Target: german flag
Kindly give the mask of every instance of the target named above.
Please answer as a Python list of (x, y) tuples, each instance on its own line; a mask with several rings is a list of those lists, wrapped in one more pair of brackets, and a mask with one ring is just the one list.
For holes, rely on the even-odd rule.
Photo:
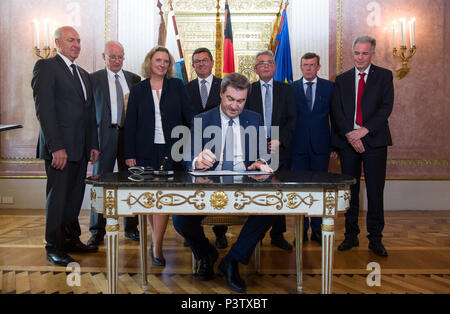
[(235, 72), (234, 57), (233, 41), (231, 21), (230, 13), (229, 9), (228, 0), (225, 3), (225, 28), (224, 33), (225, 41), (224, 45), (223, 68), (223, 75)]

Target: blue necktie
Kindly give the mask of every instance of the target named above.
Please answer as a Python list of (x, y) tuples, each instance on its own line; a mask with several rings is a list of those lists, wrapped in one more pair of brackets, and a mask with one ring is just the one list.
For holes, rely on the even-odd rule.
[(228, 123), (228, 125), (226, 133), (224, 146), (223, 153), (223, 157), (222, 170), (233, 170), (234, 147), (233, 142), (233, 121), (231, 118)]
[(270, 90), (270, 84), (263, 84), (266, 90), (265, 93), (264, 112), (265, 117), (265, 124), (267, 131), (267, 137), (270, 138), (271, 136), (271, 131), (270, 126), (271, 128), (272, 108), (272, 100)]
[(313, 109), (313, 103), (312, 90), (312, 86), (313, 82), (307, 82), (306, 84), (308, 85), (306, 91), (305, 95), (306, 97), (308, 107), (310, 110), (311, 112)]

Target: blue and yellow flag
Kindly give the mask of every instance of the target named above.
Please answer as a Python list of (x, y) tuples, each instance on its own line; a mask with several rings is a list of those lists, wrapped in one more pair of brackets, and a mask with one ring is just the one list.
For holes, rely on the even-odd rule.
[(286, 10), (284, 10), (282, 16), (282, 20), (283, 22), (280, 34), (277, 35), (278, 45), (276, 49), (275, 60), (276, 67), (276, 71), (274, 75), (275, 80), (287, 83), (292, 85), (293, 79), (293, 75), (291, 57), (289, 36), (288, 21), (287, 22)]

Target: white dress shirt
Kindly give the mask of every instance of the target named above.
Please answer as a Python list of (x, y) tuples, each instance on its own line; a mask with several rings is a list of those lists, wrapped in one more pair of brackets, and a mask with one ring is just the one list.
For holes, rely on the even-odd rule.
[[(233, 169), (239, 171), (246, 170), (245, 162), (245, 156), (243, 155), (243, 151), (241, 141), (241, 136), (240, 123), (239, 116), (233, 119), (233, 147), (234, 145)], [(217, 166), (214, 170), (222, 170), (223, 152), (225, 143), (225, 139), (228, 125), (230, 118), (224, 114), (222, 110), (223, 109), (219, 108), (221, 121), (221, 133), (222, 137), (221, 146), (221, 156), (217, 156), (217, 147), (216, 150), (216, 158), (219, 162)], [(192, 165), (192, 169), (195, 169), (195, 162), (198, 160), (198, 156), (193, 159)]]
[[(208, 97), (211, 89), (213, 78), (213, 74), (211, 74), (206, 78), (204, 80), (206, 81), (205, 85), (207, 89), (207, 90)], [(201, 85), (202, 87), (201, 81), (203, 80), (202, 78), (198, 77), (199, 92), (200, 90), (201, 92)]]
[(160, 99), (158, 98), (157, 91), (159, 95), (161, 98), (161, 95), (162, 89), (158, 90), (154, 90), (152, 89), (153, 98), (154, 102), (155, 118), (155, 122), (154, 143), (157, 144), (165, 144), (164, 134), (162, 124), (160, 109)]
[(129, 91), (128, 85), (125, 78), (124, 74), (122, 70), (116, 73), (112, 72), (111, 70), (107, 68), (107, 74), (109, 90), (111, 107), (111, 123), (114, 124), (120, 124), (121, 121), (118, 121), (117, 116), (118, 111), (117, 104), (117, 95), (115, 81), (115, 74), (119, 75), (119, 81), (123, 91), (123, 95), (125, 96)]
[[(315, 98), (317, 87), (317, 80), (318, 82), (317, 75), (311, 82), (315, 84), (313, 84), (311, 85), (312, 91), (312, 105), (313, 107), (315, 102)], [(306, 95), (306, 91), (308, 86), (308, 84), (307, 84), (309, 81), (304, 78), (303, 77), (302, 83), (303, 81), (303, 86), (305, 95)]]

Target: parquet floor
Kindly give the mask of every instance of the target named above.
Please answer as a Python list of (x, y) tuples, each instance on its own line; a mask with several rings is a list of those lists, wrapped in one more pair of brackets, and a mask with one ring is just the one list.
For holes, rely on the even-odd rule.
[[(450, 294), (450, 211), (390, 211), (385, 213), (386, 224), (383, 242), (389, 253), (387, 258), (378, 257), (369, 250), (365, 227), (365, 217), (360, 218), (361, 231), (359, 247), (346, 252), (335, 251), (334, 269), (332, 287), (335, 294)], [(80, 285), (71, 286), (66, 283), (73, 269), (53, 266), (46, 261), (44, 245), (45, 210), (0, 210), (0, 294), (89, 294), (106, 293), (106, 247), (102, 245), (98, 253), (70, 255), (80, 264)], [(217, 276), (209, 282), (200, 282), (191, 275), (191, 254), (189, 249), (184, 247), (182, 238), (176, 233), (169, 221), (163, 251), (168, 265), (164, 268), (148, 263), (148, 294), (217, 294), (230, 293), (223, 278)], [(240, 266), (241, 274), (246, 281), (248, 294), (296, 294), (295, 252), (286, 252), (270, 245), (270, 236), (264, 238), (261, 254), (261, 273), (255, 273), (253, 259), (248, 266)], [(119, 293), (142, 294), (138, 243), (125, 238), (121, 232), (119, 240), (120, 251), (119, 260)], [(304, 259), (303, 294), (321, 294), (321, 246), (312, 242), (307, 242), (304, 249)], [(380, 286), (368, 285), (368, 276), (373, 269), (367, 267), (372, 261), (380, 264)], [(86, 242), (89, 237), (88, 227), (89, 221), (89, 211), (82, 211), (80, 218), (82, 229), (82, 241)], [(344, 220), (343, 215), (338, 218), (336, 225), (336, 246), (343, 240)], [(227, 235), (229, 242), (234, 243), (241, 226), (229, 227)], [(294, 217), (288, 217), (288, 230), (285, 236), (292, 242), (294, 230)], [(209, 239), (214, 239), (210, 226), (204, 229)], [(220, 250), (221, 255), (226, 254), (226, 250)]]

